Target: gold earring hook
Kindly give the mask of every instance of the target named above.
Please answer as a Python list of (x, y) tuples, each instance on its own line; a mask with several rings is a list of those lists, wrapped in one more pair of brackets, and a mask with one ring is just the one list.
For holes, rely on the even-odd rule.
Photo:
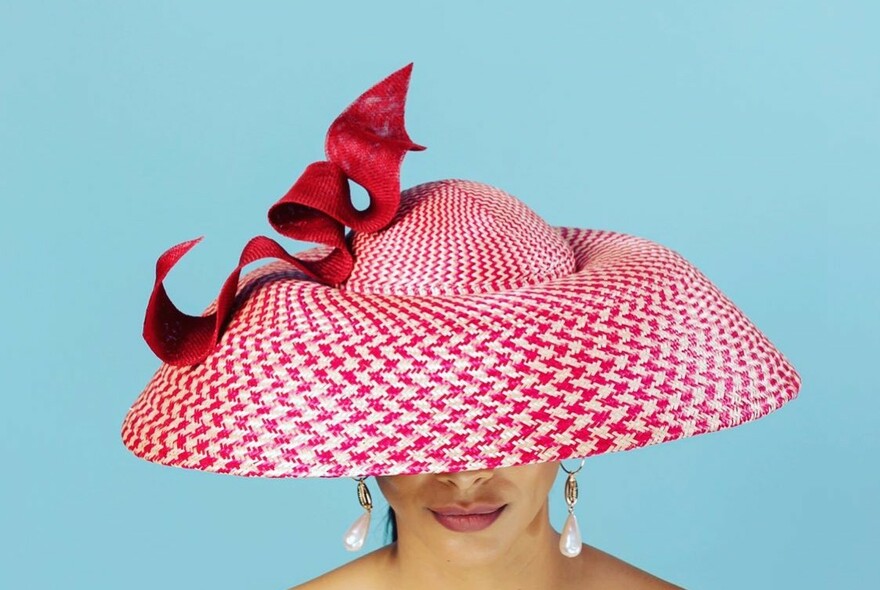
[(585, 463), (586, 458), (582, 458), (580, 464), (576, 470), (570, 470), (566, 468), (563, 461), (560, 461), (560, 466), (568, 475), (573, 475), (579, 472), (583, 467)]

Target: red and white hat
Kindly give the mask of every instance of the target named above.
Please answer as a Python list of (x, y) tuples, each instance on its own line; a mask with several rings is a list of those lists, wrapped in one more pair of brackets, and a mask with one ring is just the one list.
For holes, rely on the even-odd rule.
[[(333, 122), (326, 138), (327, 161), (313, 163), (269, 212), (270, 222), (282, 235), (321, 244), (294, 257), (272, 239), (261, 236), (250, 241), (218, 297), (202, 317), (183, 314), (169, 300), (161, 283), (170, 269), (198, 240), (172, 247), (158, 260), (156, 284), (147, 309), (144, 337), (163, 363), (129, 411), (122, 428), (123, 443), (139, 457), (167, 465), (254, 477), (362, 476), (459, 471), (577, 458), (649, 445), (727, 428), (762, 417), (797, 396), (801, 379), (791, 364), (725, 295), (680, 254), (647, 239), (605, 230), (550, 226), (517, 198), (491, 186), (465, 180), (440, 180), (399, 191), (399, 169), (406, 151), (423, 149), (411, 141), (404, 128), (404, 105), (411, 64), (369, 89)], [(350, 203), (349, 179), (363, 186), (371, 196), (370, 207), (360, 212)], [(242, 267), (266, 256), (279, 259), (239, 278)]]

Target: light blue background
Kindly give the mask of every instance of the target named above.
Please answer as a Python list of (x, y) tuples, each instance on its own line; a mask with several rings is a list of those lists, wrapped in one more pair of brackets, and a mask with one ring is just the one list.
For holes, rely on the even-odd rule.
[[(449, 176), (485, 181), (517, 195), (553, 224), (613, 229), (652, 238), (683, 253), (728, 294), (792, 361), (804, 378), (800, 397), (767, 418), (728, 431), (590, 460), (582, 475), (578, 510), (586, 541), (666, 579), (694, 589), (879, 587), (877, 430), (878, 276), (878, 164), (880, 160), (880, 22), (877, 2), (558, 2), (540, 10), (533, 4), (462, 2), (236, 3), (204, 2), (0, 2), (0, 245), (2, 249), (2, 409), (0, 413), (0, 588), (151, 589), (282, 589), (347, 561), (340, 535), (359, 512), (351, 480), (248, 480), (156, 466), (133, 458), (118, 439), (123, 416), (158, 364), (139, 336), (157, 255), (174, 243), (204, 234), (206, 238), (170, 276), (169, 291), (182, 308), (197, 314), (215, 295), (248, 238), (271, 231), (264, 214), (309, 163), (321, 158), (323, 136), (331, 120), (364, 89), (409, 61), (416, 62), (408, 106), (408, 131), (429, 151), (410, 154), (404, 165), (403, 186)], [(555, 526), (563, 521), (560, 482), (551, 496)], [(378, 547), (381, 521), (375, 518), (371, 546)]]

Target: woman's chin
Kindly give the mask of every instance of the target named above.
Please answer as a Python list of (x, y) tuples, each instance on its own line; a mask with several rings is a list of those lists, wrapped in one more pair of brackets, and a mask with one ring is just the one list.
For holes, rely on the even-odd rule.
[(505, 555), (510, 548), (502, 542), (503, 536), (484, 532), (480, 534), (472, 533), (451, 533), (447, 531), (443, 531), (438, 534), (439, 538), (432, 541), (430, 546), (436, 549), (436, 555), (444, 560), (448, 560), (466, 567), (474, 567), (493, 563)]

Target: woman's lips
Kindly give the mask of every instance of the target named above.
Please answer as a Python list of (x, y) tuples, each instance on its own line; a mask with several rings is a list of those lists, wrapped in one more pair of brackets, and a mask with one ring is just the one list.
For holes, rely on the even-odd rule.
[(457, 532), (473, 532), (485, 529), (493, 523), (500, 515), (506, 506), (505, 504), (499, 507), (492, 507), (472, 508), (467, 510), (456, 508), (451, 508), (431, 509), (431, 511), (438, 522), (448, 529)]

